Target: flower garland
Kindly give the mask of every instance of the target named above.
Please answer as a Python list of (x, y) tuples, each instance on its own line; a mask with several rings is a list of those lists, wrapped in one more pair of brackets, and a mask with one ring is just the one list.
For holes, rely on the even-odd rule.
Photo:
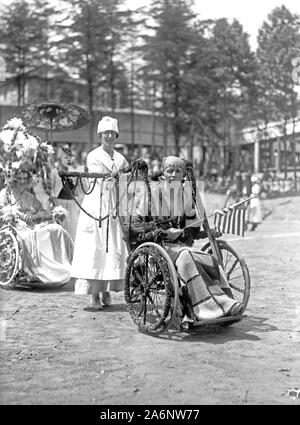
[(1, 225), (6, 224), (15, 224), (16, 221), (18, 216), (19, 209), (17, 205), (7, 205), (3, 207), (2, 206), (0, 213), (0, 223)]
[(60, 224), (67, 218), (68, 214), (67, 210), (61, 206), (56, 206), (52, 211), (52, 215), (53, 221)]

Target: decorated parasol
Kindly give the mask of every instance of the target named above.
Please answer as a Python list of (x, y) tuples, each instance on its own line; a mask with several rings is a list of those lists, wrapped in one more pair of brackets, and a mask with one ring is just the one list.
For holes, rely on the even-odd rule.
[(53, 132), (60, 132), (77, 129), (87, 124), (92, 119), (91, 114), (81, 107), (73, 103), (61, 102), (63, 103), (55, 102), (42, 101), (40, 102), (36, 102), (26, 106), (24, 108), (21, 112), (21, 116), (24, 123), (28, 129), (33, 129), (46, 131), (50, 131), (50, 140), (52, 145), (53, 136)]

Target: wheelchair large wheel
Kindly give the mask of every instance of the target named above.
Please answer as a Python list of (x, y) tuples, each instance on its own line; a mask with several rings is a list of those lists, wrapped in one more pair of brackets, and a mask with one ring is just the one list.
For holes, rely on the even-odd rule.
[(173, 262), (165, 250), (159, 244), (149, 242), (141, 245), (134, 250), (129, 259), (126, 271), (125, 282), (125, 298), (129, 312), (134, 322), (138, 327), (140, 331), (157, 335), (167, 330), (172, 324), (174, 319), (178, 313), (178, 277)]
[[(218, 245), (221, 253), (223, 263), (223, 267), (227, 277), (228, 282), (230, 286), (232, 292), (233, 298), (243, 304), (243, 308), (242, 313), (244, 312), (247, 306), (249, 300), (250, 294), (250, 276), (248, 268), (244, 259), (238, 255), (234, 249), (224, 240), (217, 240)], [(212, 254), (212, 250), (210, 244), (208, 243), (202, 247), (201, 250), (210, 254)]]
[(0, 230), (0, 286), (6, 288), (12, 288), (15, 284), (14, 279), (20, 269), (20, 263), (21, 259), (19, 242), (16, 234), (13, 229), (9, 227), (5, 227)]

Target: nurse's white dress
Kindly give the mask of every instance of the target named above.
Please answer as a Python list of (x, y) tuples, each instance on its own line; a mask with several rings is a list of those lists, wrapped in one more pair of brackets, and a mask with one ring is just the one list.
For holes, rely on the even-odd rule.
[[(103, 179), (98, 179), (93, 191), (84, 197), (82, 207), (90, 214), (94, 217), (105, 217), (109, 212), (110, 214), (109, 218), (104, 219), (99, 228), (99, 222), (88, 216), (85, 212), (81, 211), (79, 217), (75, 241), (74, 252), (72, 267), (72, 276), (78, 279), (75, 285), (75, 294), (95, 294), (106, 291), (119, 291), (124, 289), (124, 283), (126, 264), (128, 253), (118, 216), (114, 219), (111, 212), (115, 212), (116, 198), (116, 189), (109, 190), (105, 188), (105, 184)], [(127, 161), (124, 156), (114, 150), (113, 158), (100, 146), (89, 153), (87, 157), (87, 167), (89, 172), (106, 173), (120, 170), (128, 165)]]

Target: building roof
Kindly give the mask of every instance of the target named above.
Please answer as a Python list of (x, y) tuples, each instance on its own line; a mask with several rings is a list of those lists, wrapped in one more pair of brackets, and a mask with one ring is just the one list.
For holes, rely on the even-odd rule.
[[(284, 136), (283, 131), (283, 122), (271, 122), (265, 127), (259, 129), (254, 127), (244, 129), (241, 133), (241, 138), (238, 144), (248, 144), (256, 142), (258, 140), (264, 140), (275, 139), (280, 138)], [(296, 134), (300, 133), (300, 117), (296, 119), (294, 131), (293, 132), (293, 128), (294, 124), (292, 120), (289, 121), (286, 126), (286, 135), (291, 136), (289, 135)]]

